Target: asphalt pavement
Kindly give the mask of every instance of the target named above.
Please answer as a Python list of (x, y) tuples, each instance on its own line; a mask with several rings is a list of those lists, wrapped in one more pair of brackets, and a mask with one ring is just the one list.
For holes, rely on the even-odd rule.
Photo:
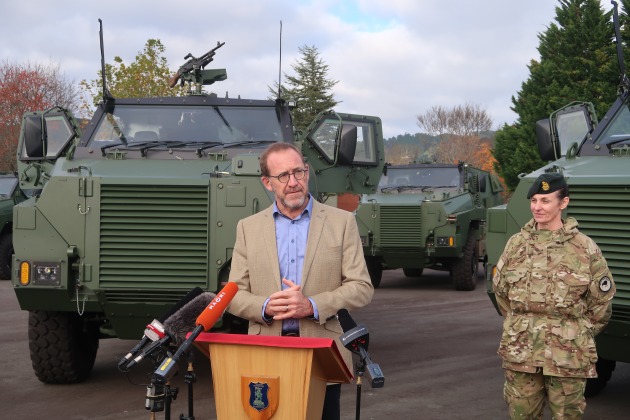
[[(496, 351), (501, 331), (501, 321), (486, 294), (483, 279), (479, 277), (476, 291), (459, 293), (451, 287), (447, 273), (427, 270), (421, 279), (406, 278), (401, 270), (384, 272), (382, 283), (370, 305), (352, 313), (354, 320), (367, 326), (370, 333), (369, 353), (373, 361), (379, 364), (385, 376), (385, 387), (372, 389), (366, 382), (361, 388), (360, 419), (367, 419), (507, 419), (507, 411), (502, 396), (503, 374)], [(28, 313), (20, 310), (9, 281), (0, 281), (0, 416), (5, 419), (29, 419), (44, 418), (49, 420), (110, 419), (151, 419), (150, 413), (145, 408), (146, 385), (153, 369), (151, 364), (140, 364), (128, 375), (117, 370), (117, 361), (134, 345), (134, 341), (114, 339), (102, 340), (92, 375), (84, 383), (69, 385), (46, 385), (39, 382), (33, 372), (29, 355), (27, 329)], [(619, 363), (604, 392), (588, 400), (585, 420), (627, 418), (630, 408), (630, 364)], [(210, 362), (196, 351), (193, 414), (196, 419), (215, 419)], [(342, 388), (342, 419), (357, 419), (357, 386), (345, 384)], [(172, 384), (180, 389), (177, 399), (172, 402), (171, 418), (179, 419), (180, 414), (188, 415), (187, 390), (181, 372)], [(164, 419), (166, 414), (160, 411), (155, 418)]]

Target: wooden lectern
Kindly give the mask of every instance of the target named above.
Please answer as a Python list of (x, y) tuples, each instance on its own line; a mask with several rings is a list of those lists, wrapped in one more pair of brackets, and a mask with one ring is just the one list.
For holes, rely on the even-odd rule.
[(202, 333), (196, 338), (195, 345), (211, 359), (217, 420), (257, 419), (292, 420), (321, 420), (326, 383), (349, 383), (353, 377), (345, 363), (333, 339), (320, 338), (261, 336), (230, 334)]

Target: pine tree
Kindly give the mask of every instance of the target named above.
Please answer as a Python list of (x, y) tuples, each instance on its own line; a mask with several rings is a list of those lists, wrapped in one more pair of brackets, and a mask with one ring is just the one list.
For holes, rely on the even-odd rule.
[(329, 67), (320, 56), (316, 46), (304, 46), (298, 49), (302, 55), (298, 62), (292, 65), (295, 75), (289, 76), (285, 74), (287, 86), (282, 85), (282, 98), (296, 102), (296, 106), (291, 112), (294, 126), (299, 130), (303, 130), (312, 122), (319, 112), (331, 109), (339, 103), (329, 91), (339, 82), (328, 78)]
[(495, 167), (498, 173), (504, 178), (509, 189), (513, 190), (518, 184), (518, 174), (531, 172), (544, 164), (539, 157), (536, 143), (535, 122), (548, 117), (554, 111), (574, 101), (592, 102), (598, 115), (603, 116), (616, 97), (619, 78), (614, 44), (611, 40), (613, 33), (611, 12), (604, 12), (598, 0), (559, 0), (560, 5), (556, 7), (555, 23), (551, 23), (545, 32), (539, 34), (539, 45), (540, 61), (532, 60), (529, 66), (530, 76), (523, 84), (516, 97), (512, 97), (513, 110), (518, 116), (516, 123), (510, 126), (505, 125), (497, 133), (493, 155), (497, 160)]

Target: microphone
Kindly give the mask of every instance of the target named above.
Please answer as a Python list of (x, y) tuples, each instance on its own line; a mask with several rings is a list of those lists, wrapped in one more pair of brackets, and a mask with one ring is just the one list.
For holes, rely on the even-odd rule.
[(344, 333), (340, 338), (341, 343), (350, 351), (356, 354), (360, 354), (360, 347), (364, 348), (366, 352), (369, 345), (369, 333), (366, 326), (362, 325), (358, 326), (354, 320), (351, 317), (349, 313), (346, 309), (340, 309), (337, 314), (337, 318), (341, 326)]
[(210, 303), (216, 294), (209, 292), (204, 292), (185, 305), (166, 320), (164, 322), (164, 330), (174, 338), (174, 345), (179, 346), (185, 341), (186, 335), (193, 330), (196, 325), (196, 319)]
[(228, 282), (224, 288), (216, 294), (216, 295), (196, 319), (196, 326), (189, 336), (178, 349), (172, 357), (167, 357), (155, 371), (153, 377), (153, 383), (160, 385), (165, 385), (177, 372), (177, 362), (182, 355), (187, 354), (195, 340), (201, 332), (210, 330), (221, 316), (230, 302), (238, 291), (238, 286), (232, 282)]
[(380, 366), (372, 361), (367, 351), (369, 344), (369, 333), (367, 328), (364, 324), (359, 325), (352, 319), (349, 313), (346, 309), (340, 309), (337, 313), (337, 318), (344, 332), (339, 338), (342, 344), (350, 351), (360, 356), (362, 360), (357, 369), (360, 372), (364, 366), (367, 371), (372, 388), (379, 388), (384, 386), (385, 379)]
[(130, 369), (145, 358), (152, 355), (158, 350), (165, 346), (172, 344), (179, 347), (185, 339), (186, 334), (192, 330), (195, 323), (195, 319), (211, 301), (215, 294), (208, 292), (204, 292), (196, 297), (186, 304), (164, 321), (162, 328), (163, 334), (157, 340), (150, 344), (136, 357), (128, 363), (127, 369)]
[(190, 291), (178, 302), (161, 316), (157, 319), (154, 319), (146, 328), (143, 336), (139, 343), (130, 350), (128, 354), (121, 359), (118, 364), (118, 368), (121, 369), (135, 356), (151, 341), (155, 342), (155, 341), (164, 337), (164, 331), (163, 322), (186, 304), (193, 300), (196, 297), (203, 293), (203, 291), (200, 287), (196, 287)]
[(165, 336), (158, 340), (154, 341), (145, 348), (142, 351), (138, 356), (130, 361), (127, 365), (127, 370), (131, 369), (134, 366), (139, 363), (145, 358), (152, 355), (158, 350), (169, 344), (173, 339), (171, 335), (167, 333)]

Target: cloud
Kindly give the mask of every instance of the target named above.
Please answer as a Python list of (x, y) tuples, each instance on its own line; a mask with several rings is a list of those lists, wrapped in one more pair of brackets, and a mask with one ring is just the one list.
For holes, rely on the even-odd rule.
[(510, 108), (512, 99), (528, 76), (527, 64), (537, 57), (538, 36), (553, 20), (557, 3), (549, 0), (530, 0), (526, 3), (507, 0), (451, 1), (419, 0), (286, 0), (217, 2), (196, 0), (186, 2), (113, 0), (99, 3), (71, 0), (48, 2), (24, 0), (3, 5), (3, 24), (0, 28), (0, 57), (10, 61), (55, 62), (71, 80), (95, 79), (100, 68), (98, 18), (103, 19), (106, 61), (111, 63), (115, 55), (131, 63), (149, 38), (160, 39), (165, 47), (168, 63), (173, 70), (178, 68), (186, 54), (201, 55), (222, 40), (227, 43), (217, 54), (212, 66), (227, 68), (228, 80), (211, 86), (216, 93), (259, 99), (269, 96), (268, 87), (278, 79), (280, 20), (282, 24), (282, 70), (292, 75), (291, 65), (299, 58), (298, 48), (304, 45), (315, 46), (330, 69), (329, 77), (339, 81), (334, 92), (340, 103), (337, 111), (381, 116), (386, 137), (417, 131), (416, 116), (437, 105), (449, 107), (470, 102), (485, 108), (497, 126), (516, 119)]

